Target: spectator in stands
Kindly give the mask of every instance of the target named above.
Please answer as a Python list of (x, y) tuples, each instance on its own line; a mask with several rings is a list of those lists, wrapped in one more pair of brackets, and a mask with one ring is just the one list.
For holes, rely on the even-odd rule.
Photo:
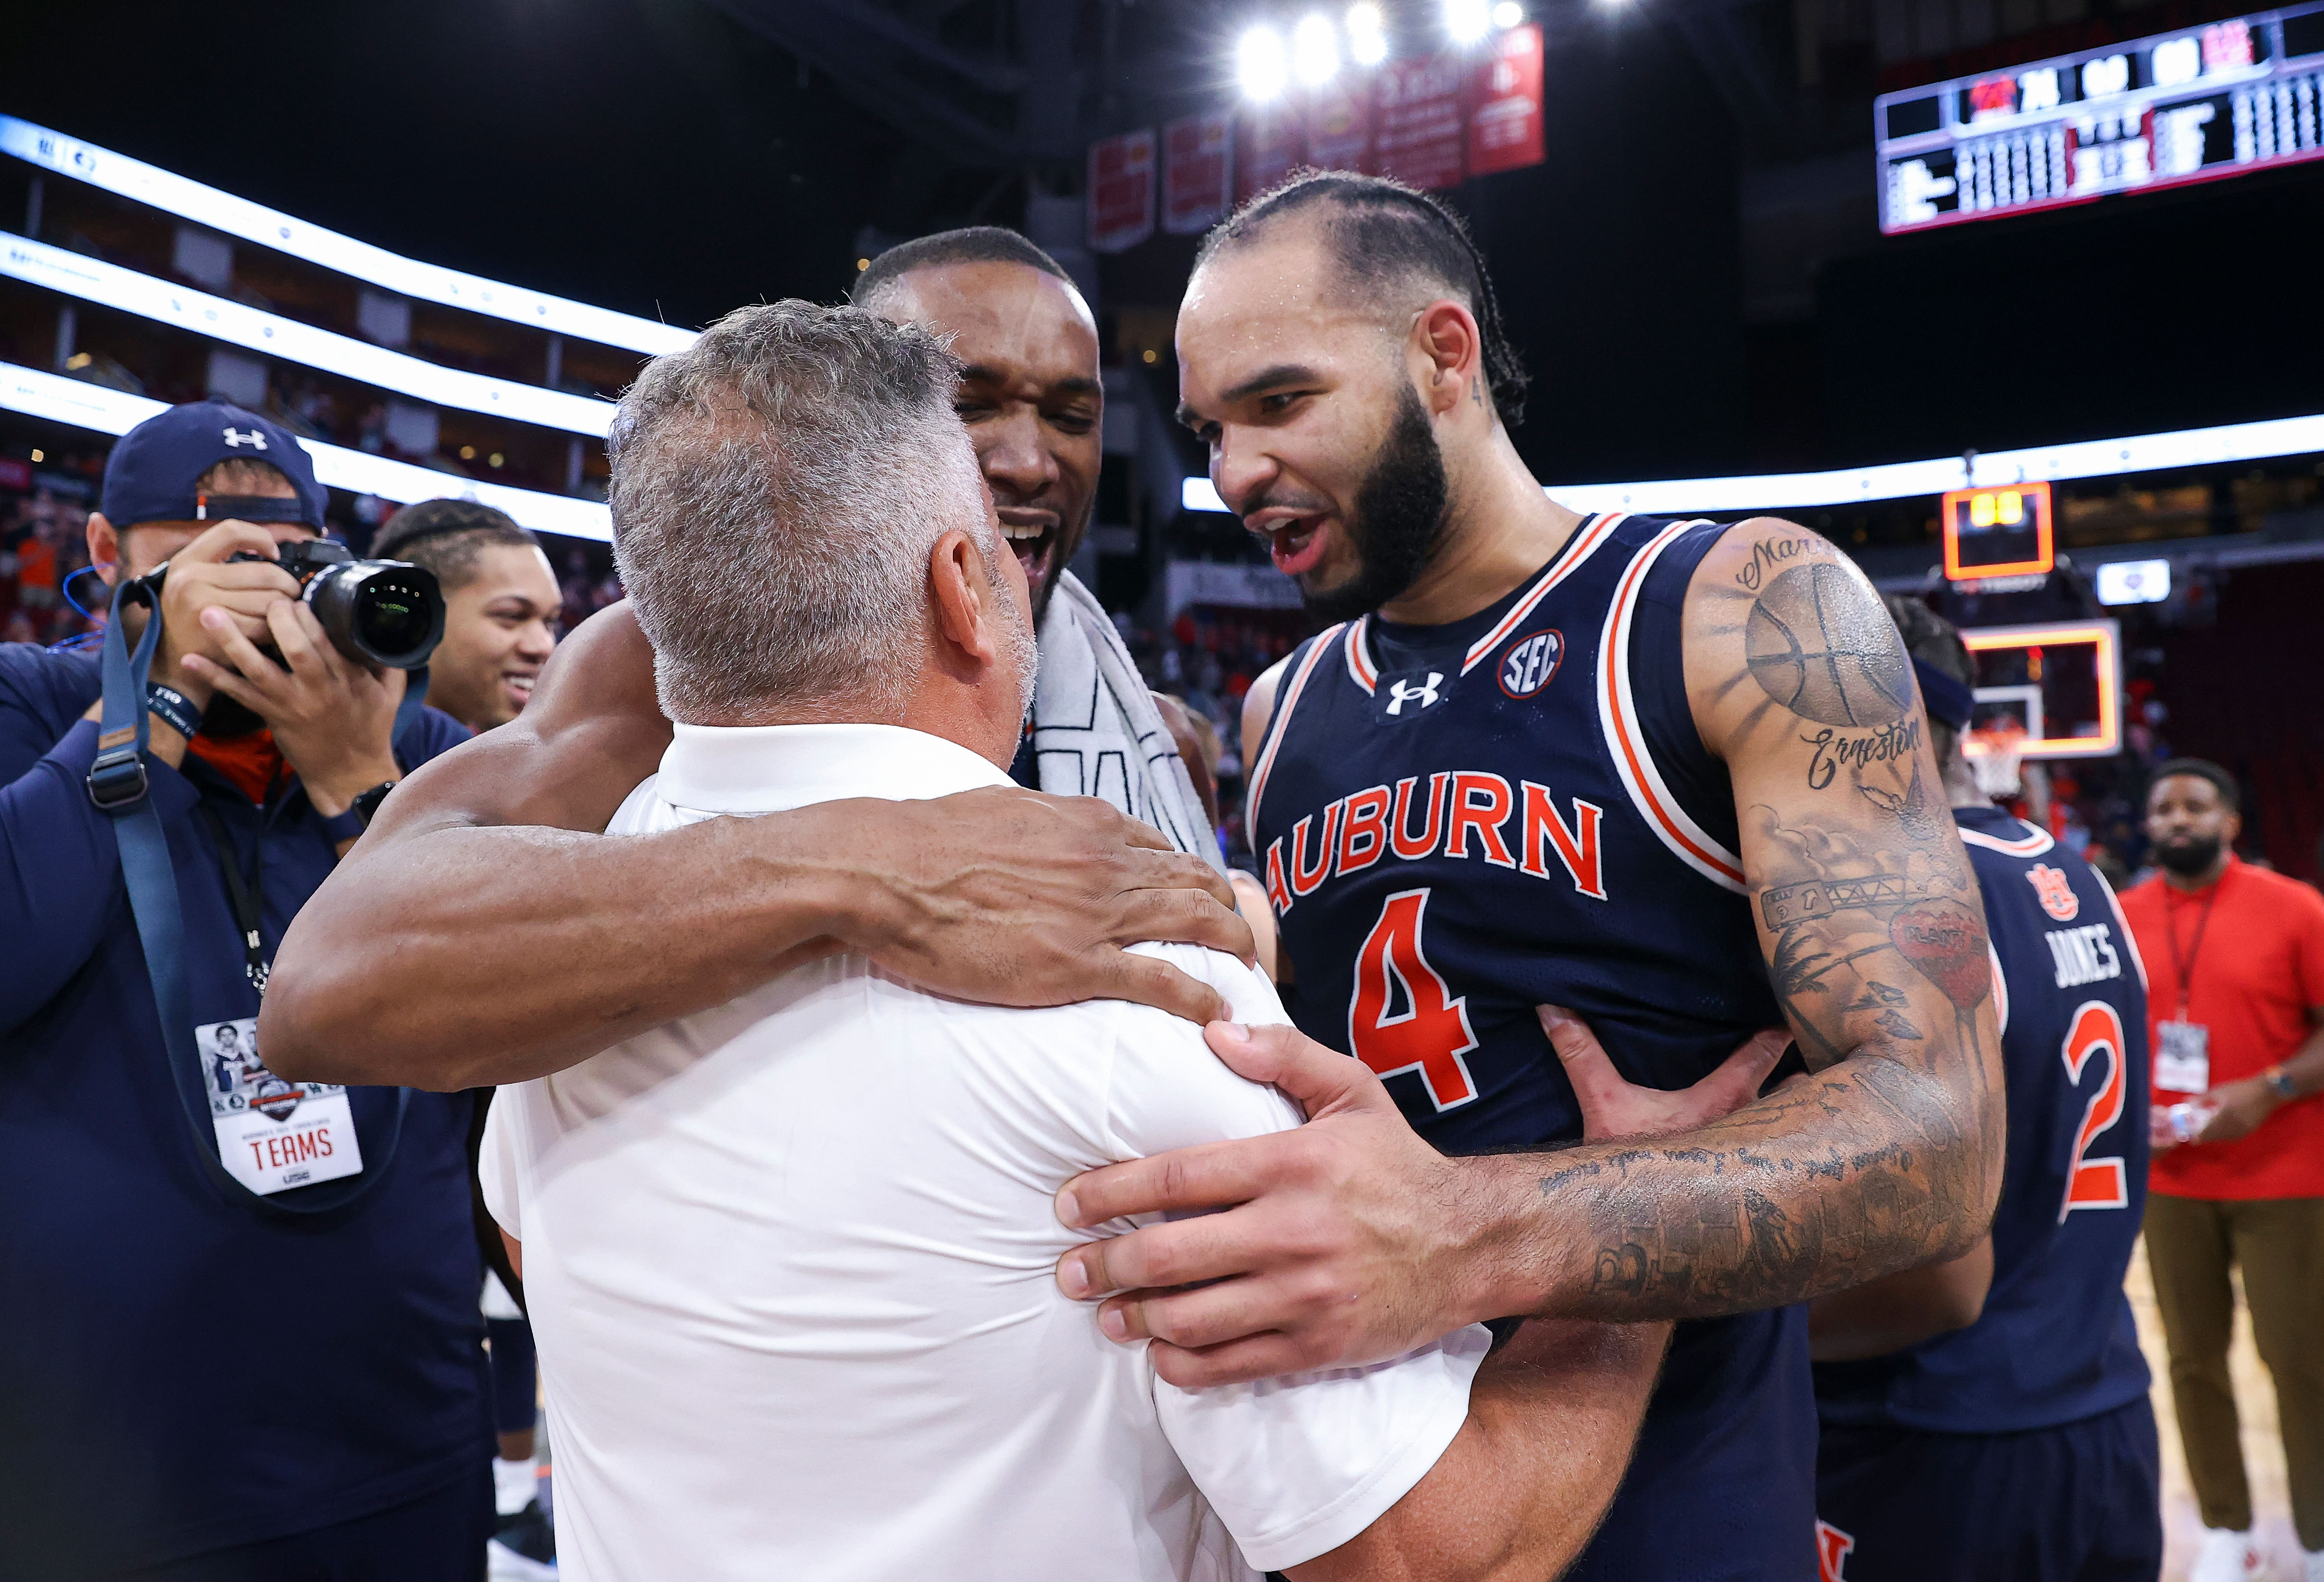
[(2182, 1445), (2208, 1535), (2190, 1582), (2232, 1582), (2264, 1569), (2251, 1537), (2252, 1511), (2227, 1358), (2235, 1304), (2230, 1272), (2240, 1268), (2258, 1350), (2274, 1381), (2293, 1511), (2310, 1582), (2324, 1582), (2324, 1103), (2314, 1096), (2324, 1090), (2324, 895), (2237, 859), (2232, 847), (2241, 829), (2239, 785), (2217, 763), (2181, 757), (2157, 766), (2146, 799), (2147, 832), (2161, 874), (2122, 896), (2124, 910), (2148, 969), (2156, 1106), (2195, 1098), (2210, 1117), (2191, 1143), (2175, 1147), (2168, 1126), (2158, 1122), (2145, 1233)]
[(32, 532), (22, 540), (16, 549), (17, 597), (20, 606), (34, 612), (36, 619), (60, 605), (57, 541), (59, 533), (55, 502), (43, 492), (35, 501)]
[(78, 1582), (133, 1573), (143, 1582), (282, 1582), (324, 1577), (474, 1582), (491, 1531), (476, 1251), (467, 1185), (468, 1096), (286, 1084), (259, 1065), (249, 1041), (273, 949), (386, 786), (466, 735), (442, 713), (416, 709), (396, 731), (401, 681), (341, 658), (279, 566), (230, 560), (318, 535), (326, 500), (305, 453), (284, 430), (245, 411), (209, 402), (170, 409), (130, 431), (114, 450), (88, 548), (110, 578), (169, 569), (155, 610), (124, 616), (129, 636), (160, 626), (142, 780), (116, 808), (160, 837), (162, 865), (138, 879), (138, 921), (176, 923), (177, 992), (159, 998), (124, 875), (122, 830), (90, 794), (102, 717), (97, 657), (18, 645), (0, 652), (0, 1568), (12, 1582)]
[(438, 499), (409, 505), (384, 523), (372, 544), (375, 558), (410, 560), (436, 573), (447, 603), (445, 637), (431, 661), (429, 701), (478, 734), (509, 721), (521, 710), (558, 639), (563, 596), (538, 541), (501, 511), (471, 500)]

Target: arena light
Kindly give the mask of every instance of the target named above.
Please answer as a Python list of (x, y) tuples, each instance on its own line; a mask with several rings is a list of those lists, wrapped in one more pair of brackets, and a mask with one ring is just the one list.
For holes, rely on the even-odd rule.
[[(327, 486), (403, 504), (447, 496), (471, 499), (502, 509), (522, 526), (562, 536), (611, 541), (608, 507), (595, 502), (517, 487), (462, 479), (446, 473), (358, 450), (303, 439), (299, 442), (312, 457), (318, 479)], [(168, 408), (165, 402), (14, 365), (0, 364), (0, 409), (116, 437)]]
[(1244, 97), (1256, 103), (1268, 103), (1281, 97), (1289, 84), (1289, 59), (1282, 35), (1271, 26), (1259, 25), (1246, 31), (1239, 42), (1236, 54), (1238, 84)]
[(1360, 0), (1348, 10), (1345, 22), (1351, 57), (1357, 64), (1368, 67), (1378, 66), (1386, 60), (1388, 49), (1383, 15), (1379, 6), (1369, 0)]
[(19, 118), (0, 116), (0, 153), (159, 209), (402, 295), (649, 355), (682, 350), (696, 338), (692, 331), (410, 259)]
[[(1620, 511), (1665, 515), (1795, 510), (1946, 495), (1964, 484), (1964, 459), (1952, 457), (1850, 470), (1605, 484), (1559, 484), (1545, 490), (1561, 503), (1585, 512)], [(2298, 417), (1976, 455), (1967, 481), (1974, 487), (1998, 488), (2016, 484), (2145, 473), (2324, 452), (2324, 412)], [(1181, 490), (1186, 510), (1224, 512), (1227, 508), (1207, 477), (1187, 477)]]
[(1492, 14), (1492, 24), (1498, 29), (1506, 30), (1517, 27), (1524, 22), (1526, 14), (1522, 6), (1514, 0), (1502, 0), (1493, 7)]
[(0, 273), (86, 301), (428, 402), (602, 438), (614, 409), (606, 402), (451, 368), (194, 290), (85, 255), (0, 232)]
[(1291, 38), (1291, 61), (1294, 75), (1303, 86), (1313, 88), (1326, 84), (1337, 74), (1340, 65), (1338, 41), (1330, 19), (1318, 13), (1306, 15), (1296, 23)]
[(1455, 44), (1471, 44), (1484, 38), (1491, 27), (1491, 0), (1444, 0), (1444, 23), (1448, 34)]
[(434, 403), (600, 438), (605, 433), (614, 409), (611, 402), (450, 368), (80, 254), (0, 231), (0, 274), (226, 343)]

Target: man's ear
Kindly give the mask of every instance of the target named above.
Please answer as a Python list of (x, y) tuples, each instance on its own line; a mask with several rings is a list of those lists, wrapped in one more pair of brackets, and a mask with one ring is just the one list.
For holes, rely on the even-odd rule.
[(1417, 316), (1413, 331), (1414, 347), (1424, 361), (1429, 409), (1435, 415), (1446, 414), (1464, 396), (1482, 406), (1485, 397), (1481, 360), (1481, 333), (1471, 311), (1459, 301), (1444, 298), (1430, 304)]
[(101, 512), (91, 512), (87, 520), (86, 541), (92, 567), (109, 587), (117, 581), (123, 553), (120, 533)]
[(986, 561), (972, 536), (956, 528), (943, 534), (931, 550), (930, 575), (936, 599), (939, 634), (959, 657), (984, 667), (998, 662), (1001, 654), (1000, 631)]

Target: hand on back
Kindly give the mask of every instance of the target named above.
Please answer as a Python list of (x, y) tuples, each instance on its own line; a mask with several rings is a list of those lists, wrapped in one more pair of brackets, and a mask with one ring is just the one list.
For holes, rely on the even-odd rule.
[(1766, 1029), (1742, 1042), (1715, 1070), (1684, 1089), (1665, 1090), (1631, 1084), (1621, 1076), (1588, 1025), (1562, 1006), (1537, 1006), (1538, 1018), (1564, 1069), (1582, 1113), (1585, 1142), (1691, 1132), (1745, 1106), (1753, 1100), (1791, 1041), (1787, 1029)]
[(1150, 940), (1202, 944), (1252, 961), (1251, 931), (1235, 912), (1232, 887), (1200, 857), (1175, 851), (1158, 832), (1094, 798), (1058, 798), (1016, 788), (991, 788), (931, 800), (836, 804), (854, 817), (850, 856), (869, 883), (851, 941), (891, 971), (941, 992), (987, 1004), (1043, 1006), (1094, 998), (1133, 999), (1199, 1022), (1225, 1013), (1215, 991), (1161, 961), (1124, 954), (1124, 947)]

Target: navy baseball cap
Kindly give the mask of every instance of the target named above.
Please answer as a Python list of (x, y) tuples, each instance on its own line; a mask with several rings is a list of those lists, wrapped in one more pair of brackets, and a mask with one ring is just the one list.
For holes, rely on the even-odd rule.
[[(324, 532), (327, 493), (315, 477), (310, 457), (292, 434), (269, 420), (227, 402), (214, 401), (177, 405), (131, 429), (112, 449), (104, 476), (100, 511), (117, 529), (149, 522), (223, 520), (230, 515), (251, 521), (296, 522)], [(237, 495), (233, 511), (210, 512), (197, 491), (198, 481), (214, 464), (233, 459), (264, 461), (281, 471), (297, 492), (297, 497), (261, 504)]]

